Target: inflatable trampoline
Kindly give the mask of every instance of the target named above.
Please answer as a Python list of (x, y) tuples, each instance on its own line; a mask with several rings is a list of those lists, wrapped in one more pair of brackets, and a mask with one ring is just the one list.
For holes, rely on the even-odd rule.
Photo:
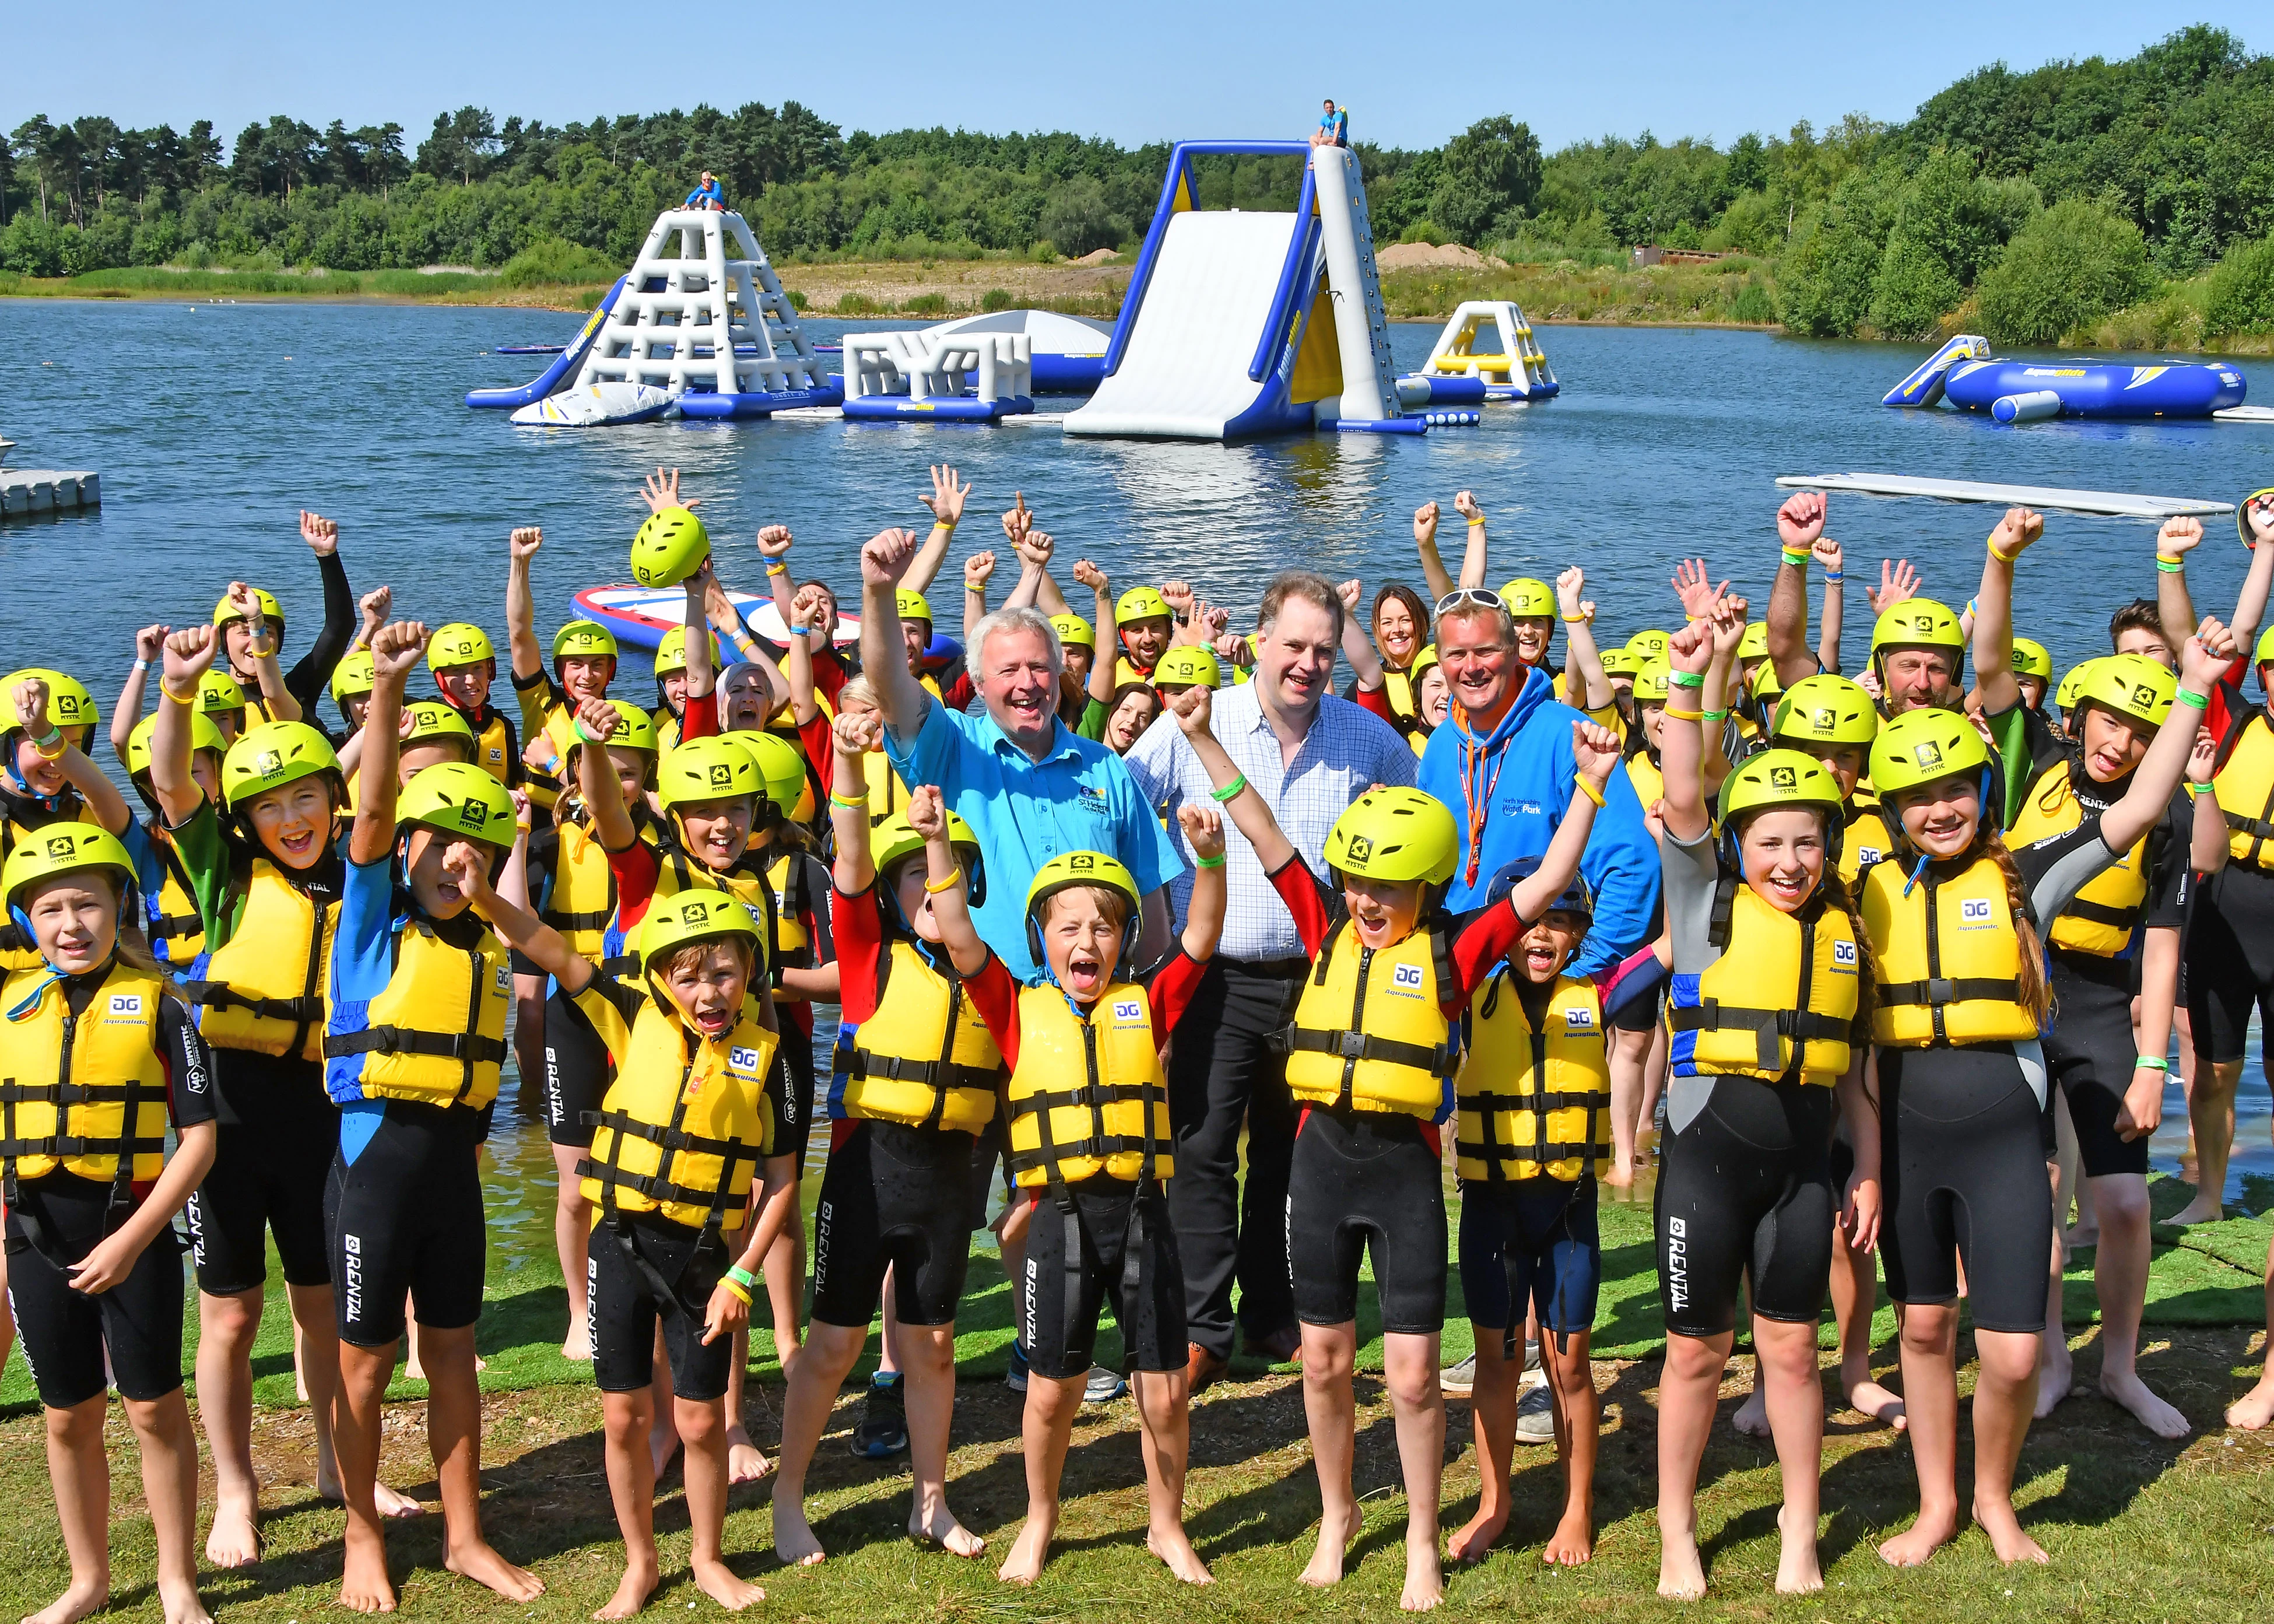
[(2232, 365), (2196, 362), (2109, 363), (2086, 358), (2039, 362), (1993, 357), (1986, 341), (1977, 335), (1960, 335), (1883, 397), (1883, 405), (1930, 407), (1945, 399), (1963, 410), (1989, 414), (2003, 423), (2054, 417), (2100, 419), (2202, 418), (2241, 404), (2248, 391), (2244, 375)]

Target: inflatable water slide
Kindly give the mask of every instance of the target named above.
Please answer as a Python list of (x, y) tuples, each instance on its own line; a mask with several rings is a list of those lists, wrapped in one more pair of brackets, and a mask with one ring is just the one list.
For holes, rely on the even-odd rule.
[[(1177, 145), (1091, 400), (1064, 418), (1067, 434), (1225, 440), (1314, 429), (1425, 432), (1429, 417), (1408, 412), (1399, 402), (1358, 157), (1349, 149), (1286, 142), (1198, 141)], [(1192, 161), (1206, 155), (1301, 157), (1307, 161), (1292, 213), (1203, 209)]]

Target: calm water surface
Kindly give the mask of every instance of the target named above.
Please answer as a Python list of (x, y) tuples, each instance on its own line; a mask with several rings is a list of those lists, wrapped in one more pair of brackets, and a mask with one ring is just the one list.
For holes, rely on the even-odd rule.
[[(1923, 351), (1705, 330), (1542, 329), (1565, 394), (1544, 407), (1490, 409), (1483, 428), (1404, 437), (1325, 436), (1238, 447), (1068, 440), (1042, 426), (915, 428), (833, 423), (666, 424), (581, 433), (518, 430), (459, 403), (466, 388), (526, 380), (545, 361), (487, 354), (496, 343), (565, 341), (579, 320), (568, 313), (493, 309), (26, 301), (0, 303), (0, 430), (19, 443), (12, 465), (99, 470), (106, 500), (99, 514), (0, 527), (0, 658), (70, 668), (109, 703), (140, 624), (202, 619), (233, 575), (258, 580), (287, 605), (287, 661), (304, 650), (321, 605), (295, 518), (304, 506), (336, 518), (356, 589), (391, 583), (398, 614), (478, 620), (502, 637), (503, 538), (515, 524), (540, 523), (548, 539), (537, 568), (540, 620), (557, 624), (577, 588), (622, 578), (644, 471), (679, 466), (719, 544), (723, 575), (754, 589), (761, 570), (745, 539), (762, 523), (788, 523), (799, 537), (798, 568), (856, 590), (858, 541), (887, 523), (922, 526), (927, 463), (951, 460), (975, 484), (970, 545), (996, 538), (990, 518), (1021, 490), (1068, 560), (1090, 555), (1121, 583), (1183, 575), (1216, 601), (1250, 611), (1270, 572), (1299, 561), (1342, 577), (1418, 580), (1408, 523), (1415, 505), (1471, 487), (1492, 520), (1495, 581), (1581, 563), (1612, 635), (1675, 619), (1668, 577), (1676, 558), (1703, 553), (1716, 572), (1764, 594), (1774, 564), (1775, 475), (1854, 470), (2224, 499), (2274, 482), (2274, 426), (2048, 424), (2007, 431), (1952, 412), (1899, 412), (1875, 403)], [(2154, 592), (2150, 525), (2056, 515), (2026, 565), (2018, 629), (2047, 643), (2059, 668), (2105, 650), (2105, 618), (2121, 598)], [(1831, 513), (1858, 588), (1885, 555), (1910, 557), (1931, 593), (1958, 604), (1972, 594), (1991, 510), (1839, 496)], [(551, 1165), (542, 1132), (505, 1109), (493, 1146), (494, 1242), (508, 1260), (549, 1249)], [(2230, 609), (2245, 559), (2218, 521), (2190, 575), (2204, 611)], [(2253, 1058), (2233, 1175), (2274, 1174), (2265, 1097)], [(1861, 590), (1851, 590), (1845, 629), (1848, 668), (1859, 665), (1871, 622)], [(2173, 1169), (2186, 1142), (2177, 1081), (2156, 1159)], [(1393, 328), (1400, 365), (1419, 365), (1434, 328)], [(2274, 367), (2254, 365), (2254, 401), (2274, 405)], [(644, 691), (646, 672), (633, 659), (627, 692)]]

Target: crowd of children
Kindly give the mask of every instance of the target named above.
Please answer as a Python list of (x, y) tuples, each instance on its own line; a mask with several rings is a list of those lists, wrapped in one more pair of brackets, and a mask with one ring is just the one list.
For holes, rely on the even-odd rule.
[[(755, 639), (706, 559), (657, 655), (653, 695), (627, 696), (614, 636), (593, 621), (538, 632), (532, 574), (543, 537), (523, 528), (507, 542), (506, 666), (473, 622), (395, 620), (383, 586), (358, 601), (323, 518), (301, 531), (320, 563), (326, 621), (290, 673), (271, 593), (231, 582), (207, 624), (147, 628), (109, 720), (140, 816), (91, 755), (100, 708), (83, 680), (28, 668), (5, 680), (0, 1083), (8, 1309), (47, 1412), (48, 1456), (72, 1572), (41, 1624), (71, 1624), (109, 1595), (106, 1388), (115, 1387), (139, 1444), (169, 1624), (206, 1616), (197, 1594), (198, 1457), (181, 1372), (184, 1291), (177, 1216), (198, 1291), (198, 1417), (216, 1484), (205, 1560), (217, 1568), (261, 1560), (251, 1351), (275, 1244), (314, 1423), (319, 1489), (346, 1508), (343, 1603), (392, 1610), (386, 1524), (421, 1507), (378, 1480), (383, 1396), (409, 1336), (440, 1486), (447, 1567), (515, 1602), (543, 1589), (484, 1538), (474, 1332), (485, 1286), (478, 1154), (509, 1058), (559, 1174), (554, 1234), (569, 1292), (563, 1354), (591, 1362), (625, 1556), (621, 1583), (597, 1617), (627, 1617), (660, 1583), (651, 1507), (659, 1468), (679, 1449), (693, 1532), (693, 1577), (722, 1606), (758, 1600), (726, 1561), (728, 1488), (773, 1473), (774, 1552), (785, 1564), (821, 1561), (805, 1478), (881, 1304), (885, 1354), (851, 1438), (855, 1452), (912, 1458), (908, 1532), (973, 1558), (985, 1545), (949, 1507), (956, 1327), (973, 1234), (991, 1222), (1016, 1293), (1028, 1516), (1000, 1576), (1030, 1582), (1049, 1560), (1073, 1420), (1084, 1400), (1132, 1390), (1148, 1502), (1148, 1547), (1180, 1579), (1211, 1579), (1182, 1522), (1193, 1387), (1165, 1054), (1209, 1040), (1181, 1025), (1224, 925), (1226, 842), (1244, 841), (1292, 921), (1309, 966), (1279, 1044), (1300, 1115), (1286, 1199), (1287, 1255), (1321, 1521), (1303, 1582), (1330, 1585), (1357, 1531), (1352, 1375), (1361, 1260), (1370, 1258), (1407, 1500), (1405, 1606), (1494, 1547), (1510, 1515), (1513, 1446), (1553, 1437), (1564, 1509), (1541, 1555), (1569, 1565), (1593, 1554), (1600, 1184), (1653, 1165), (1660, 1308), (1668, 1339), (1657, 1425), (1661, 1593), (1705, 1590), (1695, 1488), (1742, 1308), (1750, 1317), (1758, 1389), (1736, 1424), (1773, 1437), (1782, 1475), (1778, 1590), (1819, 1587), (1818, 1325), (1827, 1295), (1840, 1327), (1842, 1386), (1857, 1410), (1909, 1430), (1917, 1519), (1879, 1552), (1891, 1564), (1928, 1560), (1972, 1519), (2006, 1562), (2046, 1557), (2014, 1514), (2023, 1438), (2070, 1388), (2061, 1275), (2069, 1248), (2097, 1244), (2101, 1391), (2166, 1438), (2189, 1425), (2134, 1368), (2149, 1263), (2148, 1148), (2176, 1034), (2199, 1173), (2180, 1223), (2219, 1217), (2245, 1034), (2274, 1007), (2274, 491), (2237, 515), (2250, 563), (2226, 620), (2196, 617), (2187, 555), (2204, 538), (2176, 518), (2156, 538), (2157, 591), (2111, 621), (2111, 649), (2059, 680), (2043, 646), (2012, 629), (2024, 556), (2044, 521), (2014, 509), (1990, 533), (1978, 585), (1961, 612), (1884, 565), (1867, 659), (1841, 673), (1843, 556), (1818, 495), (1793, 496), (1777, 514), (1781, 555), (1764, 613), (1684, 560), (1666, 607), (1669, 630), (1611, 642), (1578, 570), (1487, 587), (1486, 515), (1469, 492), (1454, 501), (1467, 527), (1457, 574), (1426, 504), (1412, 526), (1427, 597), (1400, 583), (1336, 588), (1350, 699), (1411, 742), (1424, 789), (1377, 785), (1340, 811), (1322, 873), (1210, 730), (1216, 695), (1251, 679), (1257, 641), (1176, 578), (1118, 591), (1086, 558), (1078, 613), (1053, 575), (1058, 547), (1020, 498), (965, 562), (959, 647), (924, 595), (945, 565), (970, 486), (940, 468), (931, 526), (877, 552), (902, 635), (869, 643), (870, 671), (840, 643), (837, 598), (769, 525), (756, 538), (784, 643)], [(1195, 873), (1178, 920), (1145, 952), (1147, 901), (1128, 853), (1058, 851), (1031, 876), (990, 874), (983, 832), (893, 765), (879, 690), (961, 710), (985, 643), (1045, 616), (1058, 732), (1123, 756), (1151, 727), (1174, 728), (1213, 790), (1170, 819)], [(1524, 809), (1547, 832), (1519, 852), (1489, 825), (1491, 787), (1427, 793), (1491, 658), (1554, 722), (1560, 778)], [(1655, 900), (1612, 902), (1587, 878), (1597, 808), (1637, 802), (1656, 848)], [(748, 1327), (761, 1290), (787, 1381), (778, 1461), (743, 1429)], [(1475, 1517), (1446, 1541), (1438, 1530), (1448, 1391), (1468, 1392), (1482, 1488)], [(1974, 1491), (1958, 1500), (1957, 1328), (1963, 1297), (1975, 1329)], [(1870, 1330), (1880, 1267), (1899, 1312), (1901, 1394), (1873, 1380)], [(659, 545), (703, 540), (674, 471), (648, 482)], [(1457, 1274), (1476, 1353), (1440, 1372), (1449, 1276)], [(813, 1235), (798, 1199), (817, 1109), (829, 1123)], [(2229, 1419), (2274, 1422), (2274, 1377), (2237, 1400)], [(813, 1063), (817, 1004), (840, 1011), (827, 1077)], [(1120, 1327), (1125, 1369), (1096, 1359), (1101, 1313)], [(990, 615), (989, 587), (1013, 560), (1016, 582)], [(982, 918), (1017, 920), (1015, 940), (990, 939)]]

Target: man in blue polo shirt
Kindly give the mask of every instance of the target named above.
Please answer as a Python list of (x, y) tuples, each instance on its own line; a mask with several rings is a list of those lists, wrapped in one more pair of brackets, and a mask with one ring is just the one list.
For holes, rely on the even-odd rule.
[(987, 616), (975, 629), (968, 656), (986, 708), (981, 716), (947, 710), (930, 697), (909, 672), (895, 591), (918, 546), (912, 532), (892, 529), (873, 538), (862, 549), (862, 657), (885, 723), (885, 745), (890, 763), (909, 786), (934, 785), (978, 838), (984, 865), (984, 897), (972, 910), (982, 938), (1020, 981), (1033, 982), (1041, 974), (1029, 951), (1025, 926), (1025, 896), (1035, 874), (1051, 857), (1071, 850), (1110, 853), (1130, 868), (1151, 916), (1166, 917), (1154, 894), (1185, 867), (1167, 833), (1120, 759), (1103, 745), (1081, 739), (1059, 723), (1056, 710), (1063, 651), (1047, 618), (1033, 609), (1009, 609)]

